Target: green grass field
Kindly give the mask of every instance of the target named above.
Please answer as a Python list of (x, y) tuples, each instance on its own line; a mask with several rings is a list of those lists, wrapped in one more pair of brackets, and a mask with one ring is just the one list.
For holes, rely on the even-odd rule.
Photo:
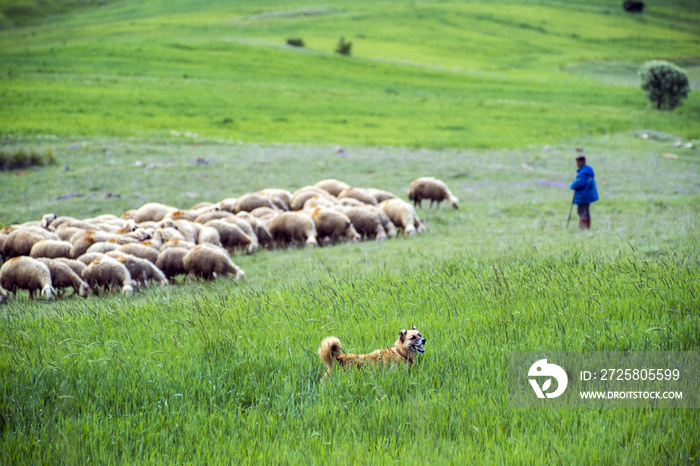
[[(697, 409), (517, 409), (508, 405), (508, 354), (512, 351), (699, 351), (700, 100), (697, 95), (700, 10), (695, 2), (649, 2), (643, 15), (624, 15), (619, 2), (358, 2), (351, 4), (264, 2), (54, 2), (0, 2), (0, 133), (3, 149), (51, 150), (58, 164), (0, 173), (0, 226), (38, 219), (46, 212), (81, 217), (121, 212), (154, 201), (185, 207), (269, 187), (293, 189), (330, 177), (392, 191), (404, 198), (410, 180), (428, 174), (445, 180), (460, 200), (460, 209), (419, 210), (429, 231), (416, 237), (320, 248), (262, 251), (232, 258), (247, 272), (243, 284), (225, 280), (148, 288), (129, 298), (114, 296), (30, 302), (25, 292), (0, 308), (0, 464), (162, 463), (454, 463), (694, 464), (700, 461), (700, 416)], [(323, 336), (338, 335), (348, 352), (365, 352), (392, 344), (399, 330), (415, 325), (427, 339), (426, 352), (411, 370), (338, 372), (326, 383), (316, 351)], [(653, 111), (635, 80), (636, 69), (647, 58), (667, 58), (687, 69), (695, 90), (675, 112)], [(578, 144), (594, 167), (601, 200), (592, 206), (592, 230), (566, 229)], [(353, 42), (353, 55), (345, 58), (332, 52), (340, 35)], [(283, 45), (288, 37), (304, 38), (304, 50)], [(347, 155), (336, 155), (335, 145), (344, 145)], [(199, 156), (210, 165), (190, 165)]]

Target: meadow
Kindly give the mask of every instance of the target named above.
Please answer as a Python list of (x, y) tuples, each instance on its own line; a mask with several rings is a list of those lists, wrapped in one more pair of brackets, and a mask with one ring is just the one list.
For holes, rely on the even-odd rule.
[[(124, 1), (56, 7), (56, 15), (23, 17), (20, 27), (0, 31), (0, 136), (7, 151), (22, 147), (51, 151), (58, 164), (0, 173), (0, 226), (37, 219), (47, 212), (81, 217), (120, 212), (153, 201), (185, 207), (268, 187), (295, 189), (327, 177), (404, 194), (411, 179), (428, 174), (445, 180), (460, 200), (460, 209), (419, 209), (428, 231), (416, 237), (318, 248), (265, 251), (232, 257), (246, 272), (245, 283), (222, 280), (146, 288), (135, 295), (29, 301), (25, 292), (0, 308), (0, 462), (6, 464), (155, 463), (454, 463), (695, 464), (700, 459), (700, 416), (697, 409), (517, 409), (508, 403), (508, 354), (512, 351), (700, 351), (698, 216), (700, 212), (699, 99), (695, 92), (676, 112), (654, 112), (633, 81), (637, 65), (649, 57), (681, 58), (697, 88), (698, 10), (694, 2), (665, 2), (641, 16), (624, 15), (617, 3), (493, 2), (359, 2), (332, 8), (317, 2), (140, 2)], [(411, 369), (336, 372), (326, 383), (316, 351), (323, 336), (338, 335), (348, 352), (365, 352), (392, 344), (400, 329), (415, 325), (427, 339), (426, 352)], [(578, 145), (594, 168), (601, 200), (592, 206), (592, 230), (566, 229)], [(332, 49), (341, 33), (354, 44), (352, 57), (333, 56)], [(282, 45), (290, 36), (302, 36), (308, 47), (300, 51)]]
[[(699, 103), (693, 95), (677, 112), (652, 112), (635, 76), (640, 65), (649, 58), (671, 58), (687, 69), (697, 89), (700, 11), (693, 2), (666, 2), (641, 15), (629, 15), (605, 2), (566, 3), (544, 2), (360, 2), (331, 8), (320, 2), (206, 2), (140, 2), (126, 1), (70, 11), (26, 28), (0, 30), (0, 96), (4, 110), (0, 116), (0, 135), (7, 137), (134, 137), (144, 140), (170, 139), (172, 132), (197, 134), (201, 139), (269, 143), (318, 143), (428, 147), (514, 148), (527, 144), (545, 144), (583, 135), (603, 135), (649, 127), (688, 138), (698, 138)], [(341, 35), (353, 43), (352, 57), (332, 53)], [(301, 37), (307, 45), (303, 49), (284, 45), (289, 37)]]

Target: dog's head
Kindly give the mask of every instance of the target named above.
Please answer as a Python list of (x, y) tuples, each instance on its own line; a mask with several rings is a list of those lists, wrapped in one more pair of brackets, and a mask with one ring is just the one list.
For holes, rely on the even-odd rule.
[(425, 344), (426, 340), (420, 333), (415, 326), (410, 330), (401, 329), (397, 343), (397, 344), (401, 345), (409, 354), (418, 353), (422, 354), (426, 350), (421, 346)]

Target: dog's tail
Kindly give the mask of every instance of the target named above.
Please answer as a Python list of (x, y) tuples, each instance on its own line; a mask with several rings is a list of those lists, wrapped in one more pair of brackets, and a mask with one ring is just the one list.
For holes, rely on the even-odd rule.
[(323, 362), (327, 367), (326, 377), (330, 374), (334, 359), (336, 360), (342, 355), (342, 349), (340, 340), (336, 337), (331, 336), (322, 340), (321, 344), (318, 350), (318, 354)]

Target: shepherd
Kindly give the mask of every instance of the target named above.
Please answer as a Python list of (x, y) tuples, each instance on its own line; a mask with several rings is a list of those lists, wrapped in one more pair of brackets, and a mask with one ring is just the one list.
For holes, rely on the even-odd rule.
[(598, 200), (598, 195), (592, 167), (586, 164), (586, 160), (585, 156), (581, 155), (575, 158), (578, 167), (576, 179), (571, 183), (570, 188), (575, 191), (572, 204), (577, 205), (577, 211), (579, 218), (579, 230), (589, 229), (591, 224), (590, 213), (590, 204)]

